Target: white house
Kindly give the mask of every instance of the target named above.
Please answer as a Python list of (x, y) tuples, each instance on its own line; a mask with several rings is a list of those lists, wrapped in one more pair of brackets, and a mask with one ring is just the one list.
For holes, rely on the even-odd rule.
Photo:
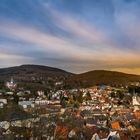
[(0, 102), (0, 108), (4, 108), (4, 103)]
[(13, 95), (15, 93), (11, 92), (6, 92), (7, 95)]
[(35, 102), (35, 104), (40, 105), (46, 105), (50, 103), (50, 101), (48, 100), (42, 100), (36, 99)]
[(137, 96), (133, 96), (133, 97), (132, 101), (134, 106), (137, 105), (135, 106), (140, 106), (140, 104), (139, 100)]
[(0, 103), (7, 104), (7, 99), (0, 99)]
[(7, 121), (4, 121), (0, 122), (0, 127), (6, 129), (6, 130), (10, 127), (10, 123)]
[(35, 104), (34, 106), (34, 102), (30, 101), (20, 101), (17, 103), (25, 109), (30, 108), (34, 108)]
[(20, 91), (18, 92), (17, 93), (18, 96), (23, 96), (24, 94), (24, 92), (22, 91)]
[(37, 94), (40, 96), (44, 96), (44, 91), (37, 91)]

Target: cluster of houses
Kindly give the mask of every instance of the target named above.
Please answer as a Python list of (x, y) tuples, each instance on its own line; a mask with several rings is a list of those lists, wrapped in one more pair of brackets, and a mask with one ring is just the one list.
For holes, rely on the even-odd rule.
[[(136, 136), (140, 138), (139, 132), (140, 130), (140, 97), (136, 94), (132, 96), (131, 101), (128, 107), (122, 104), (118, 105), (119, 99), (111, 97), (110, 95), (112, 92), (112, 87), (108, 86), (94, 86), (90, 88), (73, 89), (69, 90), (58, 90), (50, 93), (51, 98), (50, 99), (45, 95), (43, 90), (36, 91), (37, 93), (37, 97), (31, 96), (27, 99), (24, 95), (33, 95), (29, 90), (22, 90), (17, 92), (16, 95), (19, 99), (17, 105), (22, 108), (26, 112), (32, 114), (38, 109), (38, 113), (36, 117), (32, 116), (23, 120), (12, 120), (10, 123), (6, 120), (0, 122), (0, 129), (5, 130), (2, 134), (9, 134), (13, 132), (9, 131), (11, 126), (22, 128), (23, 126), (32, 130), (32, 123), (38, 123), (43, 116), (47, 118), (50, 114), (53, 115), (58, 115), (61, 122), (58, 126), (56, 121), (53, 130), (55, 134), (47, 136), (48, 140), (51, 138), (53, 140), (57, 135), (57, 130), (61, 135), (61, 128), (63, 133), (66, 133), (62, 139), (70, 138), (77, 136), (85, 137), (81, 132), (83, 129), (92, 131), (90, 135), (90, 140), (108, 140), (112, 137), (116, 137), (116, 139), (121, 140), (121, 137), (125, 136), (125, 132), (131, 132), (130, 138)], [(76, 94), (80, 91), (82, 93), (83, 99), (86, 95), (88, 91), (89, 95), (90, 93), (91, 99), (87, 100), (83, 100), (83, 101), (78, 108), (74, 108), (68, 107), (64, 108), (60, 105), (60, 101), (62, 94), (66, 99), (72, 95)], [(4, 107), (8, 105), (9, 100), (13, 100), (15, 94), (13, 89), (17, 86), (16, 85), (12, 78), (11, 81), (6, 83), (6, 85), (10, 90), (10, 92), (6, 92), (4, 93), (0, 92), (0, 109), (4, 109)], [(62, 124), (72, 115), (83, 123), (82, 129), (77, 131), (75, 127), (71, 129), (66, 126), (63, 129)], [(127, 92), (125, 95), (129, 95)], [(99, 131), (93, 131), (94, 129)], [(89, 140), (89, 137), (85, 139)], [(51, 120), (49, 123), (52, 124)], [(59, 84), (61, 83), (56, 83)], [(24, 126), (23, 124), (24, 121)], [(58, 130), (59, 127), (59, 132)]]

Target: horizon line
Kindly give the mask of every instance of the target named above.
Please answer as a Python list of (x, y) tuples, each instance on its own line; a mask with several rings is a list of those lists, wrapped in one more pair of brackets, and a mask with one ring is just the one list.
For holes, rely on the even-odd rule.
[(116, 72), (120, 73), (133, 75), (140, 76), (140, 74), (133, 73), (129, 73), (127, 72), (114, 70), (106, 69), (96, 69), (86, 70), (82, 72), (73, 72), (69, 70), (58, 67), (46, 65), (44, 64), (20, 64), (18, 65), (10, 66), (6, 66), (0, 67), (0, 69), (6, 69), (14, 67), (27, 66), (41, 66), (53, 68), (59, 69), (73, 74), (82, 74), (94, 71), (105, 71)]

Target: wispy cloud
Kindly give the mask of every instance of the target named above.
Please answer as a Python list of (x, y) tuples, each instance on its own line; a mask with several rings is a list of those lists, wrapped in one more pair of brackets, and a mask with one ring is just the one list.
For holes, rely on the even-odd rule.
[[(57, 8), (55, 9), (49, 5), (41, 5), (42, 10), (38, 10), (44, 13), (42, 18), (36, 18), (40, 21), (35, 21), (38, 26), (35, 26), (35, 24), (28, 23), (27, 21), (23, 22), (23, 20), (15, 20), (11, 18), (3, 17), (0, 16), (1, 21), (0, 24), (0, 35), (4, 35), (6, 39), (2, 42), (0, 40), (0, 62), (3, 66), (5, 60), (5, 65), (13, 65), (27, 63), (38, 63), (50, 65), (53, 64), (57, 67), (63, 68), (72, 71), (83, 71), (95, 69), (113, 69), (125, 71), (134, 67), (135, 69), (139, 68), (140, 57), (139, 54), (140, 50), (139, 48), (140, 42), (139, 40), (140, 36), (138, 27), (139, 25), (138, 15), (132, 12), (131, 17), (129, 12), (126, 13), (122, 6), (124, 4), (119, 1), (119, 4), (114, 8), (114, 28), (104, 30), (92, 22), (87, 21), (87, 18), (83, 18), (79, 16), (71, 14), (59, 12)], [(49, 20), (44, 18), (49, 15), (51, 18), (51, 22), (52, 23), (51, 29), (47, 26), (42, 23), (43, 16), (45, 24)], [(127, 9), (125, 5), (126, 10), (133, 8), (129, 5)], [(54, 27), (53, 32), (49, 31)], [(6, 41), (9, 37), (11, 41)], [(128, 44), (129, 48), (122, 45), (127, 45)], [(131, 42), (134, 46), (130, 47)], [(12, 41), (16, 42), (12, 45)], [(33, 10), (36, 10), (35, 6)], [(122, 10), (117, 10), (120, 8)], [(7, 49), (2, 49), (5, 47)], [(11, 60), (8, 62), (9, 58)], [(119, 35), (119, 39), (117, 38)], [(123, 39), (124, 44), (122, 42)], [(19, 43), (18, 45), (17, 40)], [(41, 16), (41, 14), (38, 15)], [(116, 30), (119, 29), (119, 31)]]
[(0, 67), (17, 66), (15, 65), (28, 64), (29, 62), (33, 62), (33, 59), (30, 57), (25, 56), (21, 56), (17, 54), (13, 55), (15, 54), (5, 53), (1, 53), (0, 51)]
[[(82, 47), (79, 45), (83, 45), (67, 38), (54, 36), (48, 33), (44, 32), (42, 32), (31, 27), (12, 22), (6, 22), (5, 24), (1, 24), (0, 27), (1, 32), (2, 32), (10, 36), (12, 36), (13, 39), (17, 39), (22, 41), (23, 42), (31, 43), (39, 47), (44, 51), (49, 52), (52, 54), (58, 55), (54, 57), (59, 58), (65, 58), (81, 62), (81, 61), (92, 64), (93, 61), (101, 61), (100, 65), (105, 65), (103, 64), (110, 65), (116, 65), (114, 66), (122, 65), (126, 65), (132, 63), (137, 65), (140, 57), (137, 55), (133, 54), (129, 52), (123, 52), (115, 46), (110, 47), (112, 46), (109, 45), (114, 43), (108, 41), (108, 39), (104, 38), (104, 35), (99, 32), (87, 29), (86, 31), (86, 26), (81, 27), (83, 28), (79, 28), (77, 27), (81, 24), (76, 19), (72, 19), (73, 24), (69, 24), (65, 23), (62, 24), (63, 27), (67, 27), (66, 30), (69, 26), (69, 31), (73, 34), (77, 36), (81, 36), (81, 39), (86, 39), (84, 40), (92, 46), (86, 47), (87, 44), (83, 44), (86, 46)], [(87, 37), (93, 36), (91, 35), (96, 36), (97, 39), (89, 38)], [(76, 30), (71, 30), (71, 29), (75, 29)], [(11, 24), (6, 24), (9, 23)]]

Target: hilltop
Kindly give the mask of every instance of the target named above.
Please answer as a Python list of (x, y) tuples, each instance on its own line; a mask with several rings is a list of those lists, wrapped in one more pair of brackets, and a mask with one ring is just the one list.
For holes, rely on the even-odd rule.
[(65, 71), (61, 69), (46, 66), (36, 65), (23, 65), (19, 66), (12, 67), (6, 68), (1, 68), (0, 71), (0, 80), (1, 82), (5, 81), (10, 80), (11, 77), (13, 77), (15, 81), (16, 81), (23, 84), (24, 82), (27, 86), (27, 82), (28, 83), (32, 84), (32, 86), (38, 86), (37, 84), (44, 87), (51, 84), (55, 82), (62, 81), (65, 83), (65, 87), (76, 87), (81, 86), (79, 87), (86, 86), (91, 86), (97, 84), (124, 84), (132, 82), (140, 82), (140, 75), (128, 74), (120, 72), (112, 71), (100, 70), (96, 70), (87, 72), (80, 74), (75, 74)]
[(121, 84), (121, 83), (123, 84), (131, 82), (140, 82), (140, 75), (128, 74), (120, 72), (113, 71), (99, 70), (93, 70), (95, 71), (84, 72), (86, 73), (79, 74), (72, 76), (71, 80), (74, 81), (72, 80), (77, 81), (79, 81), (86, 85), (101, 84)]
[(71, 73), (57, 68), (55, 68), (46, 66), (38, 65), (20, 65), (22, 66), (18, 66), (6, 68), (1, 68), (0, 71), (0, 80), (9, 80), (9, 78), (14, 77), (14, 79), (18, 80), (27, 81), (33, 80), (36, 79), (44, 80), (48, 78), (64, 78), (74, 74)]

